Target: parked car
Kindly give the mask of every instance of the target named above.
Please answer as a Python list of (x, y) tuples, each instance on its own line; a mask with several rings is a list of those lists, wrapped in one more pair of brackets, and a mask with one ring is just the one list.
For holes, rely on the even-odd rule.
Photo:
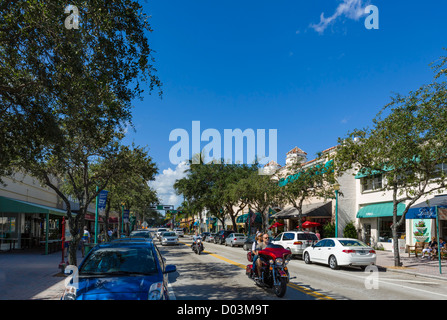
[(214, 236), (215, 238), (216, 233), (210, 233), (205, 239), (206, 242), (213, 242), (214, 240)]
[(166, 228), (158, 228), (156, 232), (156, 236), (158, 239), (159, 241), (161, 238), (161, 236), (163, 232), (165, 232), (170, 231)]
[(346, 238), (327, 238), (320, 241), (314, 245), (305, 249), (303, 256), (305, 263), (309, 264), (313, 262), (326, 264), (330, 266), (331, 269), (337, 269), (341, 266), (360, 266), (363, 270), (368, 265), (376, 263), (376, 251), (371, 247), (356, 239)]
[[(175, 265), (166, 265), (158, 249), (153, 242), (140, 238), (140, 240), (130, 239), (128, 241), (120, 240), (97, 245), (90, 251), (80, 265), (78, 270), (77, 283), (71, 277), (67, 284), (61, 300), (156, 300), (169, 299), (167, 273), (176, 271)], [(71, 270), (67, 267), (66, 271)]]
[(243, 245), (243, 249), (246, 251), (247, 251), (251, 250), (256, 234), (251, 234), (253, 235), (248, 236), (245, 241)]
[(202, 234), (201, 232), (202, 241), (205, 241), (208, 236), (209, 238), (210, 232), (203, 232)]
[(161, 237), (161, 244), (164, 245), (177, 245), (178, 243), (178, 237), (176, 233), (172, 231), (168, 232), (164, 232)]
[(272, 243), (280, 245), (292, 252), (292, 255), (302, 255), (305, 249), (310, 246), (318, 242), (318, 238), (315, 233), (306, 231), (287, 231), (280, 234), (272, 240)]
[(221, 244), (224, 244), (226, 237), (230, 234), (235, 232), (232, 230), (221, 230), (215, 235), (214, 239), (214, 243), (217, 244), (217, 243)]
[(142, 237), (148, 239), (152, 239), (152, 235), (150, 231), (145, 229), (140, 229), (142, 230), (136, 230), (131, 232), (129, 236), (130, 237)]
[(184, 232), (182, 228), (175, 228), (174, 231), (179, 237), (184, 237)]
[(225, 246), (229, 245), (229, 246), (233, 247), (234, 246), (243, 246), (247, 238), (244, 234), (240, 233), (231, 233), (225, 240)]

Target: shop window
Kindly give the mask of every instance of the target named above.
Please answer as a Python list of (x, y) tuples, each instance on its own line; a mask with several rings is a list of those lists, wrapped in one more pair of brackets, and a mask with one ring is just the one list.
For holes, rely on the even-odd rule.
[[(392, 238), (392, 233), (391, 226), (393, 222), (393, 217), (379, 217), (378, 220), (378, 226), (379, 242), (391, 242)], [(398, 228), (397, 230), (398, 238), (401, 238), (401, 236), (406, 234), (406, 232), (405, 223), (402, 223)]]
[(382, 174), (378, 174), (370, 177), (365, 177), (361, 179), (362, 191), (363, 192), (367, 191), (371, 191), (378, 190), (382, 188)]
[(439, 178), (447, 176), (447, 163), (442, 163), (437, 165), (436, 164), (436, 169), (432, 172), (431, 177), (433, 179)]

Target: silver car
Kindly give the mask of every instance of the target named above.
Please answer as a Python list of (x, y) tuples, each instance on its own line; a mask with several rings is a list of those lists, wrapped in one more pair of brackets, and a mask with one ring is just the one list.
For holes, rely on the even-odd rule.
[(175, 228), (174, 231), (179, 237), (184, 237), (184, 232), (182, 228)]
[(178, 237), (176, 233), (174, 232), (164, 232), (161, 236), (161, 242), (162, 246), (167, 245), (177, 245), (178, 243)]
[(160, 240), (161, 240), (161, 236), (163, 233), (168, 231), (168, 229), (164, 228), (159, 228), (158, 230), (157, 228), (156, 235), (157, 239)]
[(244, 234), (240, 233), (231, 233), (225, 240), (225, 244), (226, 246), (230, 245), (231, 247), (236, 246), (243, 246), (247, 238)]

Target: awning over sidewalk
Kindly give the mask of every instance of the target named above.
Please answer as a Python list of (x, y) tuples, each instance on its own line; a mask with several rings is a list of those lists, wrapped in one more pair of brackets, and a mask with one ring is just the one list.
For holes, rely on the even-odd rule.
[[(377, 203), (368, 205), (361, 208), (357, 213), (357, 218), (367, 218), (388, 217), (392, 217), (393, 215), (393, 202), (387, 202), (385, 203)], [(400, 216), (402, 215), (405, 208), (405, 206), (403, 203), (399, 203), (397, 207), (397, 215)]]
[(436, 219), (438, 212), (439, 218), (443, 220), (447, 220), (447, 195), (440, 195), (423, 202), (410, 207), (405, 217), (407, 219)]
[(42, 205), (24, 201), (4, 197), (0, 196), (0, 212), (7, 213), (34, 213), (51, 214), (61, 216), (66, 216), (66, 211)]
[[(302, 217), (332, 217), (332, 202), (330, 201), (328, 202), (323, 202), (306, 205), (303, 205), (302, 210)], [(285, 219), (294, 218), (298, 217), (298, 211), (295, 207), (291, 207), (283, 210), (273, 215), (272, 214), (272, 218), (279, 219)]]

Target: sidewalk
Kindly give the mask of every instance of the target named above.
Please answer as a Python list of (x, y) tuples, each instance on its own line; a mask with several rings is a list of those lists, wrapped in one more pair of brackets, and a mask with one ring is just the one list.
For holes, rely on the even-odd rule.
[(390, 251), (382, 251), (376, 250), (377, 256), (376, 265), (391, 272), (400, 272), (410, 274), (437, 279), (447, 280), (447, 263), (445, 259), (441, 261), (441, 272), (440, 274), (439, 261), (437, 260), (432, 261), (428, 258), (414, 257), (415, 256), (408, 257), (407, 253), (400, 254), (400, 258), (402, 265), (401, 267), (395, 267), (394, 258), (394, 253)]
[[(65, 287), (65, 277), (60, 274), (59, 264), (62, 260), (61, 251), (46, 255), (42, 254), (42, 250), (17, 250), (10, 252), (0, 252), (0, 300), (59, 300)], [(79, 250), (77, 258), (79, 264), (82, 260)]]
[[(0, 252), (0, 300), (59, 300), (65, 287), (65, 277), (61, 275), (58, 267), (61, 260), (61, 251), (47, 255), (42, 254), (42, 251), (21, 250), (17, 250), (12, 252)], [(377, 251), (377, 257), (376, 265), (387, 272), (400, 272), (438, 279), (447, 280), (447, 263), (444, 259), (442, 262), (442, 274), (440, 274), (438, 261), (432, 261), (414, 257), (408, 258), (407, 254), (401, 254), (402, 267), (394, 267), (394, 257), (392, 251)], [(80, 251), (78, 251), (78, 264), (82, 261)]]

